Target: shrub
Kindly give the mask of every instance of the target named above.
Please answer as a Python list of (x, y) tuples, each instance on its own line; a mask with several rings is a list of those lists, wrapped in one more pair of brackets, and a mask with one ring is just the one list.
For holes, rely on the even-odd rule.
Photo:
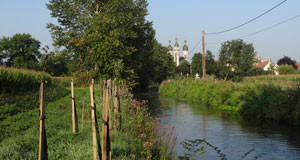
[(296, 71), (293, 66), (285, 64), (286, 65), (280, 65), (277, 69), (280, 75), (291, 74), (296, 74)]

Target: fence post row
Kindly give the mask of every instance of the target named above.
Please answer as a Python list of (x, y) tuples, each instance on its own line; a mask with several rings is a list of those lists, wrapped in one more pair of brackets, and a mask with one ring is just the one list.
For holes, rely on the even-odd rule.
[(98, 128), (97, 126), (96, 107), (94, 100), (94, 81), (92, 78), (92, 81), (90, 85), (90, 93), (91, 109), (91, 114), (92, 124), (92, 128), (93, 134), (92, 132), (93, 138), (93, 159), (96, 160), (97, 160), (97, 152), (101, 160), (101, 151), (100, 138)]
[(40, 127), (39, 144), (39, 160), (48, 160), (47, 142), (46, 138), (45, 121), (45, 110), (44, 93), (44, 83), (42, 80), (40, 87), (40, 115), (39, 113)]
[(71, 79), (71, 91), (72, 107), (72, 115), (73, 129), (73, 133), (79, 132), (78, 131), (78, 121), (76, 109), (75, 99), (74, 90), (74, 86), (73, 79)]

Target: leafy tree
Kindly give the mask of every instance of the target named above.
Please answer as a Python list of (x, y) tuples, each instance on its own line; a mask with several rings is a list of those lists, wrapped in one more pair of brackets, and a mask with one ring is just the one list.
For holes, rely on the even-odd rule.
[(296, 74), (297, 71), (295, 70), (293, 66), (286, 64), (278, 66), (278, 68), (277, 69), (280, 75), (291, 74)]
[(40, 63), (42, 70), (49, 73), (53, 76), (59, 76), (66, 75), (68, 72), (68, 65), (67, 65), (69, 60), (62, 54), (61, 53), (57, 53), (54, 51), (49, 52), (49, 47), (47, 46), (41, 49), (45, 52), (40, 56)]
[(292, 65), (290, 66), (294, 67), (294, 69), (297, 69), (296, 61), (291, 59), (290, 57), (284, 56), (284, 57), (278, 60), (277, 65), (285, 65), (283, 64)]
[[(51, 12), (51, 16), (58, 19), (58, 25), (48, 24), (55, 45), (63, 49), (68, 55), (72, 61), (73, 68), (77, 72), (79, 76), (86, 75), (86, 78), (121, 78), (130, 80), (134, 80), (141, 85), (148, 85), (152, 75), (147, 73), (152, 70), (151, 65), (151, 61), (154, 43), (154, 31), (152, 27), (152, 23), (146, 20), (147, 10), (146, 8), (148, 4), (146, 0), (107, 0), (101, 1), (97, 0), (93, 1), (63, 0), (50, 0), (47, 6)], [(119, 73), (115, 73), (115, 67), (117, 63), (121, 67)]]
[[(202, 72), (202, 54), (200, 53), (195, 53), (192, 59), (191, 68), (191, 70), (194, 74), (199, 73), (199, 75), (200, 75), (204, 74)], [(206, 57), (206, 73), (210, 75), (214, 75), (216, 71), (216, 64), (214, 58), (214, 56), (211, 51), (207, 50)]]
[(152, 74), (150, 75), (153, 75), (153, 80), (154, 82), (159, 84), (164, 80), (172, 76), (174, 76), (175, 72), (175, 64), (171, 55), (167, 53), (168, 51), (169, 50), (165, 47), (164, 47), (159, 43), (155, 40), (155, 44), (153, 49), (154, 51), (154, 52), (152, 60), (152, 66), (154, 69)]
[(39, 69), (38, 62), (38, 56), (40, 56), (39, 47), (40, 49), (40, 43), (37, 39), (32, 38), (30, 34), (16, 34), (12, 37), (3, 37), (0, 41), (0, 62), (3, 63), (3, 59), (5, 58), (6, 60), (5, 64), (8, 66), (13, 66), (19, 68), (35, 69)]
[(178, 72), (184, 74), (184, 75), (190, 73), (190, 65), (188, 61), (186, 60), (182, 60), (179, 65), (178, 68)]
[[(252, 44), (248, 44), (244, 42), (242, 41), (244, 40), (231, 40), (233, 41), (228, 41), (223, 43), (221, 47), (219, 57), (220, 65), (227, 68), (230, 67), (231, 71), (227, 69), (228, 73), (226, 75), (228, 76), (225, 77), (231, 78), (235, 81), (239, 81), (245, 76), (251, 75), (251, 73), (254, 67), (254, 62), (255, 62), (254, 58), (256, 54), (254, 48)], [(232, 77), (227, 77), (231, 74), (229, 72), (233, 72), (232, 73)]]

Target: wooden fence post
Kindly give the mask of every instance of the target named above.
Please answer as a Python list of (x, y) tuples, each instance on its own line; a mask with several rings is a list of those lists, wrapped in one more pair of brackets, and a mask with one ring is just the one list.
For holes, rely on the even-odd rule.
[(44, 83), (42, 80), (40, 87), (40, 113), (39, 117), (40, 123), (40, 129), (39, 146), (39, 160), (48, 160), (47, 143), (46, 137), (45, 122), (45, 114), (44, 116), (45, 110), (44, 93)]
[(103, 114), (102, 135), (102, 144), (103, 148), (102, 155), (102, 160), (109, 160), (110, 156), (110, 146), (109, 129), (109, 122), (108, 113), (109, 101), (108, 103), (109, 97), (109, 91), (111, 88), (111, 80), (108, 80), (107, 83), (107, 88), (106, 86), (103, 100)]
[(91, 109), (91, 118), (92, 122), (93, 138), (93, 159), (96, 160), (97, 160), (97, 152), (98, 154), (101, 160), (101, 151), (100, 138), (98, 129), (97, 124), (96, 110), (96, 106), (94, 100), (94, 80), (92, 80), (92, 83), (90, 85), (90, 93)]
[(84, 127), (84, 117), (85, 119), (84, 113), (84, 109), (85, 105), (84, 107), (84, 102), (83, 100), (82, 113), (82, 130)]
[(75, 99), (74, 90), (74, 86), (73, 79), (71, 79), (71, 91), (72, 107), (72, 115), (73, 129), (73, 133), (79, 132), (78, 131), (78, 121), (76, 109)]

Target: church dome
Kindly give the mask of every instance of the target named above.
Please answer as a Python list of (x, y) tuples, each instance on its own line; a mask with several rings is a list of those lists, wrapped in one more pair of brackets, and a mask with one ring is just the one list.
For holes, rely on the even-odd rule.
[(188, 47), (189, 46), (185, 45), (183, 46), (183, 50), (188, 51)]
[(175, 47), (179, 47), (179, 45), (177, 41), (174, 46)]
[(184, 40), (185, 44), (183, 47), (183, 50), (186, 51), (188, 51), (188, 47), (186, 43), (187, 43), (186, 39), (185, 42)]
[(173, 49), (171, 45), (168, 45), (169, 52), (170, 51)]

